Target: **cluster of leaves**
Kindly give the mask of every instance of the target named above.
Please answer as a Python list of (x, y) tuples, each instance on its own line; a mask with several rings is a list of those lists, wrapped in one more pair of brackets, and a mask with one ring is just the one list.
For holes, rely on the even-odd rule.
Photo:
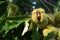
[[(21, 34), (24, 28), (24, 23), (25, 21), (30, 19), (30, 15), (27, 15), (27, 14), (30, 14), (33, 9), (32, 7), (35, 6), (35, 8), (39, 8), (39, 7), (42, 7), (46, 9), (46, 12), (51, 12), (52, 14), (53, 12), (57, 12), (58, 11), (58, 8), (60, 4), (59, 2), (60, 2), (59, 0), (56, 2), (56, 5), (54, 4), (54, 6), (53, 7), (50, 4), (47, 4), (48, 1), (46, 0), (47, 2), (45, 2), (44, 0), (42, 1), (42, 0), (12, 0), (13, 2), (11, 2), (9, 0), (2, 0), (0, 1), (0, 38), (1, 40), (31, 40), (32, 39), (32, 40), (37, 40), (37, 39), (40, 40), (40, 38), (39, 38), (39, 33), (35, 30), (36, 29), (36, 27), (33, 29), (32, 38), (30, 37), (31, 36), (31, 33), (29, 31), (28, 34), (27, 33), (22, 37)], [(9, 11), (10, 9), (9, 10), (6, 8), (11, 4), (18, 6), (19, 11), (17, 12), (17, 14), (15, 14), (16, 11), (15, 11), (16, 9), (13, 9), (11, 12), (14, 11), (11, 17), (11, 14), (8, 13), (8, 10), (9, 12), (11, 11)], [(36, 2), (35, 4), (33, 2)], [(9, 17), (8, 15), (10, 15)], [(51, 1), (50, 2), (51, 2)], [(57, 5), (58, 4), (58, 5)], [(14, 8), (14, 7), (13, 7)], [(14, 15), (15, 14), (15, 15)], [(36, 38), (37, 37), (37, 38)], [(41, 39), (42, 40), (42, 39)]]

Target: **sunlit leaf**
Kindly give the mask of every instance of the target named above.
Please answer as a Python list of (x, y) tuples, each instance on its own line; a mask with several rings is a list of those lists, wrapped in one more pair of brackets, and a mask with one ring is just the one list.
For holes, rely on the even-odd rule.
[(20, 24), (24, 22), (28, 19), (30, 18), (26, 18), (26, 19), (14, 20), (7, 20), (3, 28), (3, 30), (9, 30), (13, 28), (17, 28)]
[(55, 32), (52, 32), (48, 34), (49, 35), (45, 37), (44, 40), (49, 40), (55, 37), (57, 35), (53, 33)]

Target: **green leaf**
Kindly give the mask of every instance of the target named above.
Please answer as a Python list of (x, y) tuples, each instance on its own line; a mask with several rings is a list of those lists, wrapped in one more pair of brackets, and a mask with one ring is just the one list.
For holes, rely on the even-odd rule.
[(52, 39), (56, 36), (55, 32), (52, 32), (47, 35), (49, 36), (44, 37), (44, 40), (48, 40)]
[(0, 5), (4, 3), (6, 1), (0, 1)]
[(22, 23), (29, 19), (30, 18), (23, 19), (23, 18), (19, 20), (7, 20), (3, 28), (3, 30), (9, 30), (13, 28), (16, 28)]
[(38, 30), (37, 29), (37, 25), (34, 23), (32, 23), (33, 28), (32, 29), (32, 40), (40, 40), (40, 36)]
[(25, 18), (31, 18), (31, 15), (15, 15), (17, 16), (13, 16), (7, 17), (7, 20), (15, 20)]
[(7, 20), (5, 24), (6, 25), (4, 25), (2, 30), (5, 30), (5, 36), (8, 32), (8, 31), (14, 28), (17, 28), (19, 25), (27, 20), (29, 20), (29, 18), (23, 18), (19, 20)]
[(58, 12), (59, 7), (60, 5), (60, 1), (58, 0), (55, 6), (54, 7), (54, 12)]
[(6, 16), (5, 14), (1, 16), (0, 19), (0, 26), (3, 21), (4, 20), (6, 19), (5, 15)]

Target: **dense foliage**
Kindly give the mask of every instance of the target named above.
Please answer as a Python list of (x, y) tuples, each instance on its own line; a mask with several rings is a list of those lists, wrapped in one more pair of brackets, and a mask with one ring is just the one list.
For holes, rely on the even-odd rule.
[[(31, 17), (31, 11), (36, 8), (40, 8), (41, 7), (45, 9), (46, 13), (50, 13), (54, 14), (56, 12), (60, 11), (60, 7), (59, 9), (60, 5), (60, 0), (0, 0), (0, 40), (43, 40), (42, 36), (43, 37), (41, 34), (43, 33), (39, 34), (40, 33), (36, 31), (36, 27), (34, 27), (32, 32), (30, 31), (27, 32), (27, 34), (26, 32), (24, 36), (21, 35), (25, 26), (25, 21), (30, 19)], [(52, 33), (55, 33), (53, 32), (51, 33), (46, 37), (45, 36), (44, 40), (49, 40), (50, 38), (56, 36)], [(32, 26), (37, 26), (35, 24)], [(39, 35), (40, 35), (40, 36), (39, 37)], [(32, 37), (31, 38), (31, 36), (32, 36)]]

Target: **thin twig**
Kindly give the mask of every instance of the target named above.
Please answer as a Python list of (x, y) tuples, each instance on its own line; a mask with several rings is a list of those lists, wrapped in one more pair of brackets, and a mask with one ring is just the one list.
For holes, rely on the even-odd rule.
[(52, 13), (51, 11), (47, 6), (42, 0), (40, 0), (44, 5), (47, 9), (48, 11)]
[(54, 7), (54, 6), (56, 6), (51, 3), (45, 0), (43, 0), (44, 2)]

